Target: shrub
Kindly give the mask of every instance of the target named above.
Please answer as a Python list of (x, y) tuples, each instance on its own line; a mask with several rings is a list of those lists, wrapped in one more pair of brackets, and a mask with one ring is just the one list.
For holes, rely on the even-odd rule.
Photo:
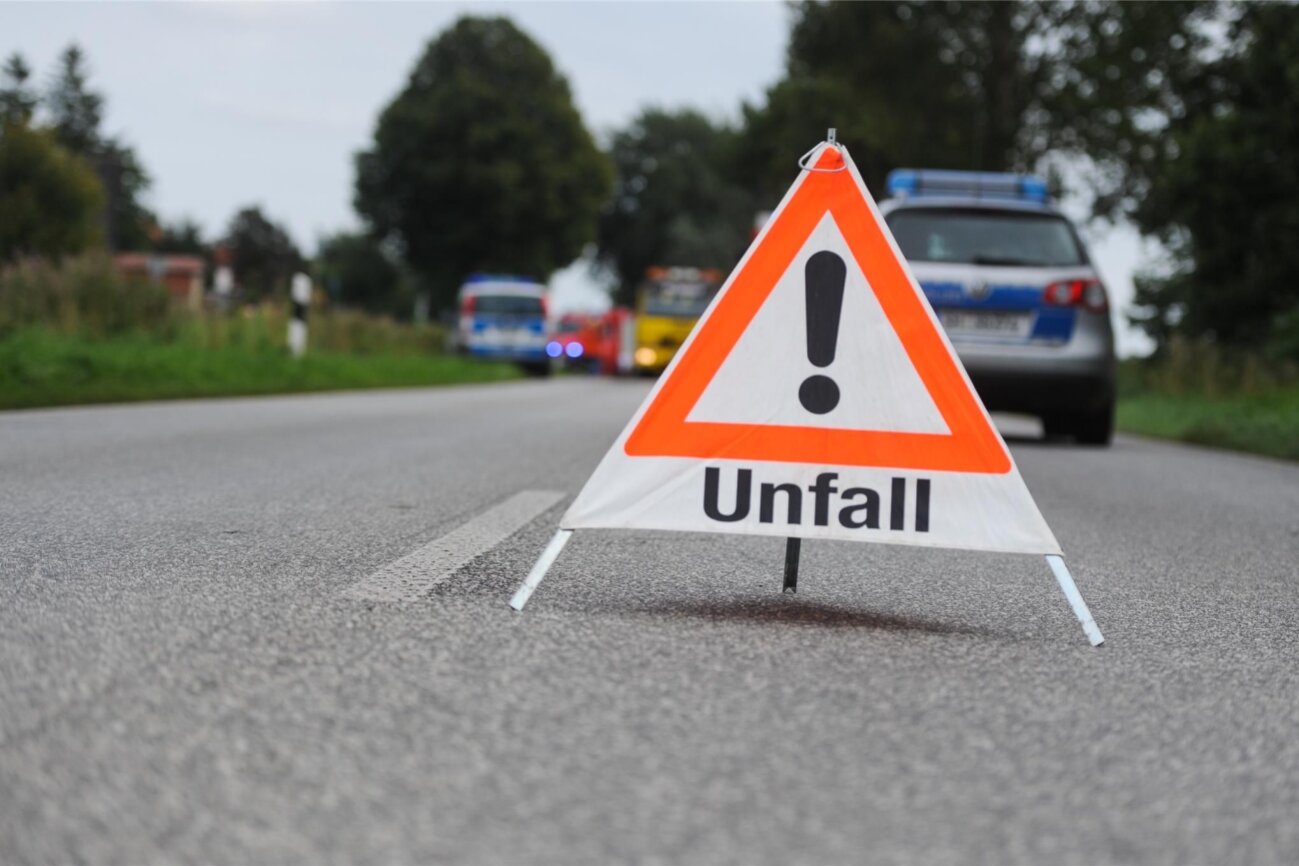
[[(143, 333), (163, 342), (176, 342), (207, 349), (237, 348), (253, 353), (287, 350), (288, 304), (282, 300), (246, 305), (227, 312), (212, 310), (197, 314), (170, 300), (162, 286), (120, 276), (106, 254), (90, 254), (57, 262), (29, 258), (0, 270), (0, 339), (26, 328), (93, 339)], [(309, 334), (311, 350), (352, 354), (443, 354), (446, 346), (447, 328), (439, 324), (412, 325), (358, 311), (318, 305), (310, 311)]]
[(103, 191), (93, 169), (84, 161), (57, 144), (51, 131), (30, 129), (24, 123), (0, 122), (0, 264), (27, 255), (60, 257), (77, 253), (100, 243), (100, 215), (103, 203)]
[(1216, 399), (1264, 394), (1288, 387), (1299, 381), (1299, 368), (1293, 362), (1269, 357), (1259, 353), (1226, 349), (1210, 341), (1173, 338), (1164, 351), (1155, 357), (1144, 361), (1125, 362), (1120, 384), (1124, 394), (1151, 392), (1172, 395), (1197, 395)]
[(109, 257), (103, 254), (89, 254), (56, 262), (39, 259), (26, 259), (0, 270), (0, 336), (22, 327), (38, 326), (65, 333), (75, 333), (93, 337), (102, 337), (138, 331), (167, 332), (172, 321), (171, 305), (164, 289), (153, 284), (125, 279), (116, 272)]

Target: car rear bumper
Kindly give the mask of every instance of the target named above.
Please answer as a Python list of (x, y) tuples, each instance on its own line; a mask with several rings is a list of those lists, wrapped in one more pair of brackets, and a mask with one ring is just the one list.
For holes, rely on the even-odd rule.
[(1051, 358), (1002, 358), (994, 359), (963, 359), (968, 373), (985, 406), (991, 411), (1021, 412), (1030, 414), (1100, 410), (1111, 404), (1115, 398), (1115, 364), (1112, 358), (1067, 359)]
[(537, 362), (549, 362), (550, 358), (543, 347), (513, 347), (479, 346), (469, 345), (468, 350), (469, 354), (475, 357), (497, 360), (532, 363)]
[(958, 342), (952, 343), (988, 410), (1036, 414), (1088, 412), (1104, 409), (1114, 402), (1116, 368), (1113, 335), (1108, 318), (1103, 314), (1092, 314), (1079, 311), (1070, 340), (1061, 344), (1032, 343), (1017, 345)]

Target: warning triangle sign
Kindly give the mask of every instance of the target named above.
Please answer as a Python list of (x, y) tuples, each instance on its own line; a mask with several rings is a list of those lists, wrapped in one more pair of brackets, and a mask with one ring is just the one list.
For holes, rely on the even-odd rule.
[(826, 538), (1058, 555), (1060, 549), (845, 149), (827, 142), (814, 150), (809, 162), (636, 414), (561, 521), (561, 528), (649, 528)]

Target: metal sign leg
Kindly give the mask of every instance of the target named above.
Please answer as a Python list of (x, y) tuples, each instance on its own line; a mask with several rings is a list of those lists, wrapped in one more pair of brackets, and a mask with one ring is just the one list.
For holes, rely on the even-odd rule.
[(801, 545), (801, 538), (787, 538), (783, 593), (796, 593), (797, 589), (798, 570)]
[(1069, 602), (1073, 611), (1081, 623), (1092, 646), (1100, 646), (1104, 641), (1103, 635), (1093, 619), (1087, 606), (1080, 594), (1062, 557), (1057, 555), (1046, 555), (1046, 559), (1061, 588)]
[(573, 533), (573, 530), (560, 529), (555, 534), (536, 562), (523, 583), (511, 599), (510, 606), (517, 611), (521, 611), (554, 562)]

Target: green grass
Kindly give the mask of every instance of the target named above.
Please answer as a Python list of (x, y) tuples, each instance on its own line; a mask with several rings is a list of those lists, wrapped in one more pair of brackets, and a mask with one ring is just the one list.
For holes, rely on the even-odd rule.
[(1218, 397), (1208, 397), (1196, 394), (1175, 394), (1144, 392), (1126, 395), (1119, 401), (1117, 421), (1119, 428), (1130, 432), (1210, 446), (1244, 451), (1291, 460), (1299, 460), (1299, 385), (1246, 395)]
[(230, 396), (365, 388), (422, 386), (497, 381), (519, 377), (513, 365), (481, 362), (454, 356), (404, 351), (375, 351), (367, 353), (313, 352), (298, 361), (276, 346), (246, 347), (231, 345), (204, 347), (188, 340), (168, 341), (145, 335), (130, 335), (97, 340), (31, 328), (0, 338), (0, 408), (13, 408), (212, 396)]

